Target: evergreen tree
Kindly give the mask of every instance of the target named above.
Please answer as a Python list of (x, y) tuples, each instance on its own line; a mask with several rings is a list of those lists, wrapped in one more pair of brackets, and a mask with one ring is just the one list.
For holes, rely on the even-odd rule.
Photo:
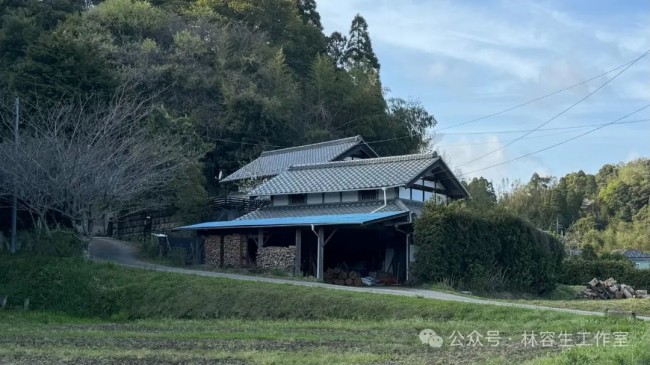
[(334, 60), (335, 64), (338, 68), (343, 68), (345, 65), (345, 56), (347, 44), (347, 37), (343, 36), (340, 32), (335, 31), (328, 37), (327, 52), (330, 57)]
[(373, 69), (376, 73), (380, 70), (380, 65), (376, 56), (374, 53), (368, 31), (368, 25), (364, 18), (361, 15), (357, 14), (353, 20), (351, 26), (347, 46), (344, 57), (347, 68), (358, 67)]
[(316, 9), (316, 4), (315, 0), (296, 0), (299, 14), (305, 24), (309, 24), (315, 27), (322, 32), (323, 29), (320, 16)]
[(492, 182), (482, 177), (478, 178), (473, 178), (469, 184), (463, 182), (471, 197), (470, 204), (473, 208), (480, 210), (486, 210), (495, 206), (497, 202), (497, 197)]

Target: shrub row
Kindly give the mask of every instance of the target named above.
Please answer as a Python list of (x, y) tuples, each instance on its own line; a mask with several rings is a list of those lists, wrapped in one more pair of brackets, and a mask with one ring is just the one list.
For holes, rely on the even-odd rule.
[(418, 248), (413, 269), (415, 278), (423, 282), (452, 281), (462, 287), (473, 290), (504, 290), (543, 293), (554, 289), (561, 272), (561, 265), (564, 251), (560, 242), (552, 236), (538, 230), (525, 221), (503, 212), (478, 213), (461, 206), (446, 206), (427, 204), (421, 216), (415, 222), (414, 242)]
[(640, 270), (636, 269), (631, 261), (613, 260), (595, 260), (571, 259), (564, 262), (564, 268), (563, 273), (560, 279), (560, 283), (570, 285), (584, 285), (595, 277), (603, 280), (611, 277), (615, 279), (620, 283), (628, 284), (635, 288), (650, 290), (650, 270)]

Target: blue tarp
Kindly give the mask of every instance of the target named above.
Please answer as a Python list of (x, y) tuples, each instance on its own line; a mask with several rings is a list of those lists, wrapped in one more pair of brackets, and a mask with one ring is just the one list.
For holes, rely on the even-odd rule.
[(317, 226), (328, 225), (362, 225), (406, 215), (409, 212), (382, 212), (378, 213), (363, 213), (351, 214), (329, 215), (309, 216), (257, 219), (208, 222), (175, 228), (178, 230), (205, 230), (218, 229), (241, 228), (281, 227), (294, 226), (309, 226), (313, 225)]

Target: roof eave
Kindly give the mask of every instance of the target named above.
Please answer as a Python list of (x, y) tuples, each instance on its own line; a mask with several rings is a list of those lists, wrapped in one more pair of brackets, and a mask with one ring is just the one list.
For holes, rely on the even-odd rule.
[(369, 187), (365, 187), (352, 189), (340, 190), (314, 191), (300, 192), (301, 191), (295, 192), (296, 191), (288, 192), (282, 192), (261, 194), (257, 194), (253, 192), (247, 194), (252, 197), (265, 196), (288, 195), (299, 194), (316, 194), (329, 193), (350, 192), (368, 190), (375, 190), (396, 188), (406, 186), (406, 184), (399, 184), (397, 185), (379, 186)]
[(250, 179), (268, 178), (277, 176), (280, 173), (262, 175), (258, 175), (249, 177), (237, 177), (233, 178), (232, 176), (236, 174), (236, 172), (218, 181), (221, 183), (222, 182), (232, 182), (245, 180)]
[[(183, 226), (172, 229), (172, 231), (203, 231), (226, 230), (251, 229), (259, 228), (282, 227), (299, 227), (322, 226), (364, 226), (403, 217), (409, 213), (407, 210), (403, 212), (387, 212), (385, 213), (394, 213), (392, 214), (362, 221), (346, 222), (339, 221), (337, 222), (329, 222), (325, 221), (321, 222), (295, 222), (260, 224), (252, 224), (248, 225), (244, 224), (227, 225), (214, 227), (205, 227), (201, 226), (203, 223), (195, 225)], [(223, 222), (244, 222), (242, 221), (234, 220)], [(332, 217), (337, 215), (328, 215)]]
[(451, 177), (447, 179), (452, 181), (452, 182), (463, 196), (459, 198), (469, 198), (470, 194), (469, 193), (461, 182), (457, 178), (453, 172), (449, 168), (441, 157), (437, 157), (429, 166), (424, 169), (414, 178), (405, 186), (410, 186), (423, 176), (425, 173), (434, 168), (435, 164), (440, 164), (443, 172)]

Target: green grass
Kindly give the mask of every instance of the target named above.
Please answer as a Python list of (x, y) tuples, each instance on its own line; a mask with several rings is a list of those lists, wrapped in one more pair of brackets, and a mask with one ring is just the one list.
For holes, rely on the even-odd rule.
[[(522, 364), (582, 364), (587, 362), (602, 364), (640, 364), (650, 362), (647, 327), (644, 323), (634, 321), (572, 316), (562, 314), (510, 309), (508, 320), (488, 318), (483, 306), (470, 309), (475, 314), (468, 319), (429, 320), (414, 318), (398, 320), (213, 320), (189, 320), (167, 319), (124, 321), (105, 321), (40, 313), (8, 312), (0, 313), (0, 363), (8, 362), (20, 364), (44, 363), (138, 363), (143, 364), (166, 363), (315, 364), (364, 364), (387, 363), (422, 364), (474, 364), (478, 363), (497, 364), (511, 363)], [(582, 331), (628, 332), (628, 347), (594, 346), (585, 349), (573, 347), (564, 351), (558, 347), (524, 347), (521, 341), (523, 331), (547, 331), (576, 333)], [(489, 331), (499, 331), (500, 346), (492, 347), (483, 339), (483, 346), (451, 347), (449, 337), (455, 330), (465, 335), (475, 330), (484, 335)], [(420, 342), (418, 334), (424, 328), (431, 328), (444, 338), (445, 344), (438, 350)], [(430, 301), (430, 305), (435, 307), (439, 302)]]
[[(77, 363), (100, 364), (116, 363), (330, 364), (359, 364), (502, 363), (631, 364), (650, 363), (648, 323), (627, 319), (578, 316), (548, 311), (538, 311), (366, 293), (357, 293), (284, 284), (259, 283), (130, 269), (107, 264), (95, 264), (80, 260), (0, 255), (0, 293), (8, 293), (11, 310), (0, 312), (0, 363)], [(563, 350), (557, 346), (529, 348), (521, 343), (523, 331), (566, 333), (627, 331), (629, 345), (623, 348), (607, 346)], [(488, 331), (498, 331), (503, 340), (499, 347), (473, 347), (451, 347), (449, 337), (455, 330), (466, 336), (474, 330), (485, 337)], [(446, 340), (442, 349), (435, 349), (419, 342), (418, 333), (425, 328), (433, 329)], [(28, 296), (34, 312), (24, 312), (18, 308)]]
[(583, 286), (558, 285), (557, 289), (545, 296), (541, 296), (514, 294), (480, 295), (481, 298), (501, 299), (511, 302), (544, 306), (550, 307), (576, 309), (600, 312), (604, 312), (607, 310), (620, 310), (633, 312), (637, 315), (642, 316), (650, 316), (650, 299), (632, 299), (610, 300), (600, 300), (580, 299), (576, 298), (576, 293), (586, 288)]
[(600, 300), (578, 299), (574, 299), (570, 300), (517, 300), (513, 302), (560, 308), (568, 308), (600, 312), (604, 312), (607, 310), (620, 310), (633, 312), (639, 316), (650, 316), (650, 299), (635, 299), (613, 300)]
[(559, 308), (576, 309), (603, 313), (608, 310), (617, 310), (634, 312), (638, 316), (650, 316), (650, 299), (593, 300), (587, 299), (578, 299), (575, 294), (584, 289), (584, 286), (580, 286), (558, 285), (555, 290), (543, 296), (541, 296), (525, 293), (481, 293), (473, 295), (464, 295), (457, 291), (443, 285), (439, 285), (429, 286), (430, 289), (480, 299), (486, 299), (541, 306)]

